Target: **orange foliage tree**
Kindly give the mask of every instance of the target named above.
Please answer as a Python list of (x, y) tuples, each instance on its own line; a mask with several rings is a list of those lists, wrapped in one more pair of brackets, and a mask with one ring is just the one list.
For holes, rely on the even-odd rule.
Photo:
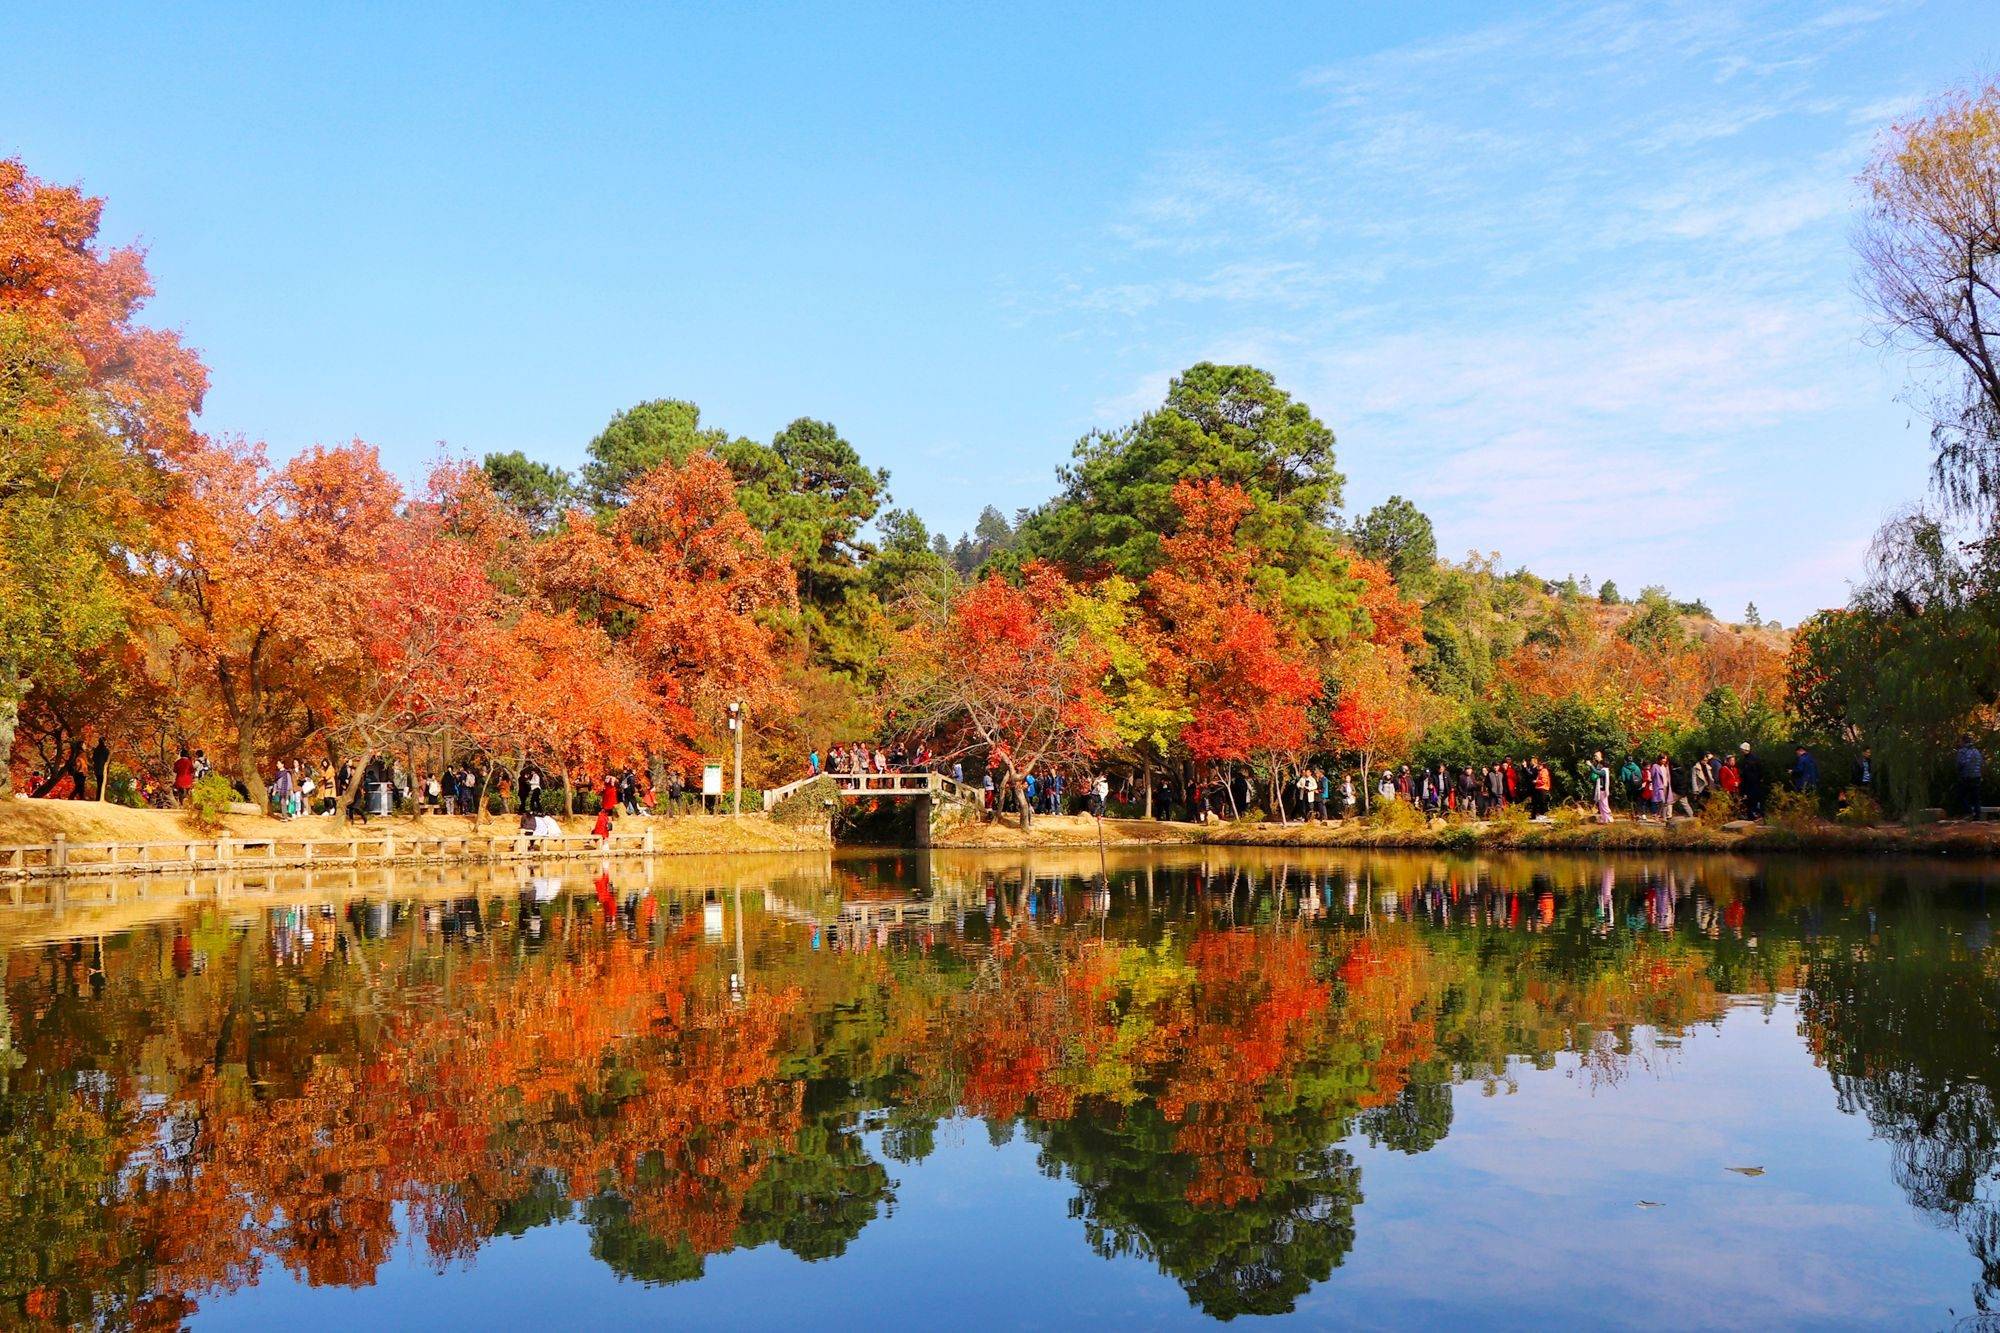
[(1274, 592), (1259, 585), (1260, 552), (1239, 530), (1252, 502), (1239, 488), (1218, 481), (1183, 481), (1175, 485), (1174, 501), (1182, 517), (1181, 529), (1164, 540), (1165, 563), (1147, 579), (1148, 601), (1162, 625), (1160, 640), (1177, 660), (1193, 715), (1182, 731), (1182, 740), (1195, 761), (1208, 763), (1263, 759), (1267, 764), (1275, 802), (1281, 762), (1304, 748), (1309, 735), (1308, 707), (1320, 692), (1320, 680), (1307, 661), (1307, 650), (1280, 615)]
[(674, 763), (692, 762), (716, 733), (724, 703), (745, 700), (755, 712), (783, 706), (774, 634), (763, 613), (792, 606), (796, 596), (793, 574), (739, 509), (729, 468), (707, 452), (655, 467), (632, 484), (625, 504), (600, 519), (572, 511), (561, 530), (533, 549), (530, 573), (539, 598), (550, 607), (600, 627), (655, 696), (666, 703), (659, 742)]
[(313, 447), (273, 471), (261, 446), (224, 442), (198, 447), (177, 462), (172, 475), (174, 490), (158, 573), (159, 591), (178, 646), (210, 684), (233, 745), (236, 774), (258, 804), (263, 803), (265, 763), (291, 753), (348, 706), (369, 671), (365, 651), (386, 608), (397, 600), (389, 569), (402, 492), (370, 446), (358, 442), (337, 448)]
[(1030, 563), (1017, 586), (995, 574), (926, 606), (898, 643), (891, 677), (901, 682), (898, 708), (909, 729), (958, 740), (960, 749), (978, 748), (1003, 771), (1005, 788), (1017, 794), (1024, 828), (1033, 821), (1024, 783), (1025, 774), (1046, 767), (1073, 767), (1087, 762), (1116, 737), (1103, 685), (1109, 661), (1104, 648), (1068, 610), (1072, 586), (1052, 565)]

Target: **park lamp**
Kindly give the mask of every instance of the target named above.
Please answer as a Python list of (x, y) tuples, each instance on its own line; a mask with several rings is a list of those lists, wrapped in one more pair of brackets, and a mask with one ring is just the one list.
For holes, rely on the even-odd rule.
[(741, 703), (732, 702), (727, 705), (727, 727), (732, 732), (738, 731), (740, 725)]

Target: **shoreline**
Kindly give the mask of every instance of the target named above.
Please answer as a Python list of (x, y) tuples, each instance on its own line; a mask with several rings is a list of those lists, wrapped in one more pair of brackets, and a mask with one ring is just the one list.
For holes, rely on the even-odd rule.
[(607, 843), (590, 835), (594, 816), (552, 816), (561, 834), (542, 838), (523, 837), (512, 816), (383, 816), (359, 824), (320, 815), (284, 820), (262, 815), (227, 814), (216, 831), (195, 831), (177, 811), (140, 810), (97, 803), (20, 799), (0, 802), (0, 878), (18, 883), (31, 879), (425, 864), (568, 861), (608, 857), (827, 853), (834, 845), (824, 825), (790, 826), (759, 812), (744, 815), (630, 816), (619, 818)]
[(0, 804), (0, 879), (22, 882), (30, 879), (429, 864), (477, 864), (690, 855), (823, 855), (836, 850), (858, 852), (1148, 851), (1193, 847), (1442, 852), (1653, 852), (2000, 857), (2000, 821), (1856, 827), (1821, 821), (1801, 826), (1736, 824), (1722, 829), (1683, 819), (1666, 826), (1623, 819), (1606, 826), (1571, 820), (1436, 821), (1420, 827), (1369, 822), (1199, 824), (1112, 818), (1099, 823), (1087, 815), (1039, 816), (1025, 833), (1013, 823), (959, 823), (926, 847), (837, 845), (823, 824), (791, 825), (762, 814), (627, 817), (619, 820), (607, 845), (590, 836), (592, 817), (556, 817), (560, 838), (522, 838), (510, 817), (390, 816), (352, 825), (331, 818), (228, 815), (215, 833), (196, 833), (177, 812), (19, 798)]
[[(1422, 851), (1471, 853), (1491, 851), (1882, 854), (1904, 856), (2000, 855), (2000, 821), (1948, 822), (1914, 826), (1891, 824), (1857, 827), (1822, 820), (1801, 827), (1761, 823), (1718, 828), (1683, 818), (1665, 826), (1622, 819), (1608, 825), (1569, 820), (1535, 823), (1525, 820), (1443, 821), (1417, 826), (1389, 826), (1362, 820), (1322, 823), (1239, 822), (1201, 825), (1132, 819), (1106, 819), (1103, 844), (1106, 849), (1162, 848), (1178, 846)], [(1013, 824), (985, 824), (955, 830), (933, 843), (935, 849), (978, 850), (1086, 849), (1100, 846), (1092, 820), (1082, 816), (1039, 816), (1025, 835)]]

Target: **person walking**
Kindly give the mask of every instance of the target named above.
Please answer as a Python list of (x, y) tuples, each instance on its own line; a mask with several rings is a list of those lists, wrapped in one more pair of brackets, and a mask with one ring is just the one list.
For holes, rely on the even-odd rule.
[(1552, 775), (1548, 767), (1537, 755), (1530, 758), (1531, 811), (1533, 818), (1545, 817), (1549, 812), (1552, 787)]
[(173, 787), (176, 806), (186, 806), (195, 780), (195, 770), (194, 763), (186, 749), (182, 747), (173, 766)]
[(1767, 793), (1767, 781), (1763, 762), (1748, 741), (1740, 743), (1738, 765), (1742, 793), (1747, 817), (1753, 819), (1762, 819)]
[(1810, 795), (1817, 791), (1820, 778), (1818, 763), (1807, 747), (1802, 744), (1795, 746), (1795, 757), (1791, 771), (1792, 784), (1795, 791)]
[(1974, 744), (1971, 734), (1963, 734), (1953, 757), (1958, 805), (1965, 818), (1980, 819), (1983, 815), (1981, 792), (1984, 760), (1982, 751)]
[(1596, 823), (1607, 824), (1613, 822), (1610, 801), (1612, 775), (1601, 751), (1593, 753), (1589, 772)]
[(97, 801), (104, 802), (107, 798), (108, 770), (111, 756), (107, 741), (101, 732), (97, 742), (92, 750), (90, 759), (91, 775), (95, 783)]

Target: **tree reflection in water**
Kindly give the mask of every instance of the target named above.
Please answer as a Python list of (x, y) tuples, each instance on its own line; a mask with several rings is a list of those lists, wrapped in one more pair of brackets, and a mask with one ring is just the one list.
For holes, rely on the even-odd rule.
[(1200, 860), (1040, 868), (938, 858), (932, 862), (840, 864), (831, 878), (731, 894), (721, 941), (697, 898), (582, 884), (546, 903), (531, 891), (190, 913), (92, 938), (23, 943), (8, 954), (0, 1068), (0, 1290), (14, 1322), (167, 1327), (276, 1264), (311, 1285), (371, 1284), (399, 1241), (416, 1243), (439, 1265), (471, 1260), (489, 1240), (561, 1223), (587, 1227), (593, 1256), (623, 1276), (658, 1284), (698, 1279), (711, 1255), (774, 1244), (804, 1260), (832, 1259), (896, 1203), (892, 1165), (926, 1159), (944, 1121), (973, 1116), (997, 1142), (1024, 1134), (1046, 1172), (1075, 1188), (1071, 1213), (1098, 1254), (1143, 1256), (1213, 1317), (1283, 1312), (1340, 1266), (1353, 1244), (1362, 1183), (1353, 1142), (1421, 1154), (1451, 1133), (1455, 1085), (1505, 1091), (1523, 1064), (1615, 1081), (1662, 1036), (1717, 1020), (1733, 997), (1796, 991), (1807, 1036), (1841, 1098), (1897, 1147), (1897, 1179), (1915, 1204), (1964, 1234), (1985, 1268), (1982, 1307), (2000, 1284), (1994, 1101), (2000, 1016), (1977, 892), (1933, 872), (1689, 863)]

